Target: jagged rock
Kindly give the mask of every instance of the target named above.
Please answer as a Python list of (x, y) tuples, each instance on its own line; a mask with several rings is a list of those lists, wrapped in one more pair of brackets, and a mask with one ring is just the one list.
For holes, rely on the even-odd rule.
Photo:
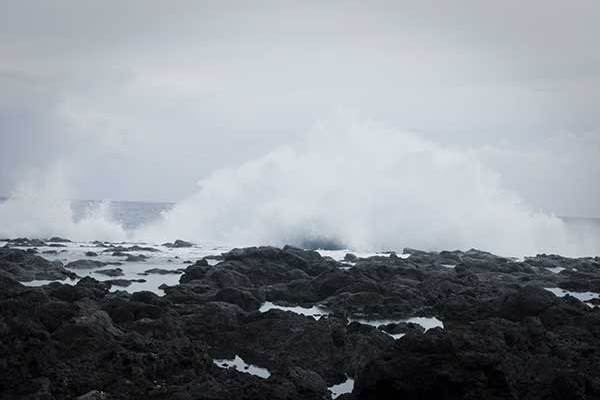
[(129, 286), (133, 283), (142, 283), (147, 281), (144, 279), (112, 279), (105, 282), (107, 282), (114, 286), (124, 287), (128, 287)]
[(123, 276), (124, 274), (122, 269), (120, 268), (115, 268), (113, 269), (109, 269), (99, 270), (95, 271), (95, 273), (104, 275), (112, 277)]
[(52, 237), (48, 239), (47, 238), (47, 242), (60, 243), (69, 243), (73, 242), (71, 240), (59, 237)]
[(9, 247), (41, 247), (46, 246), (46, 244), (43, 240), (37, 239), (20, 238), (17, 238), (13, 239), (6, 239), (7, 245)]
[[(567, 259), (557, 256), (540, 256), (520, 262), (479, 251), (420, 252), (413, 249), (407, 259), (391, 255), (361, 258), (351, 267), (315, 253), (288, 246), (237, 249), (215, 258), (221, 262), (211, 267), (205, 258), (186, 268), (177, 286), (160, 285), (166, 295), (143, 292), (109, 291), (113, 284), (131, 284), (130, 279), (101, 282), (87, 276), (74, 285), (55, 283), (35, 288), (21, 285), (0, 267), (0, 397), (44, 399), (99, 395), (99, 391), (112, 399), (146, 398), (150, 400), (210, 398), (271, 399), (328, 399), (327, 387), (352, 377), (356, 380), (354, 393), (339, 398), (550, 399), (592, 399), (600, 397), (600, 380), (596, 371), (600, 361), (600, 310), (569, 296), (558, 298), (544, 287), (594, 288), (600, 272), (593, 269), (597, 259)], [(268, 380), (250, 374), (252, 369), (218, 368), (212, 359), (237, 357), (271, 372)], [(326, 307), (319, 319), (284, 310), (259, 308), (266, 301), (291, 307)], [(440, 318), (445, 328), (428, 329), (402, 321), (415, 316)], [(3, 247), (0, 255), (13, 254), (23, 263), (47, 261), (31, 253)], [(558, 274), (546, 271), (555, 265), (566, 269)], [(151, 269), (145, 272), (161, 274), (168, 271)], [(384, 320), (380, 327), (372, 326), (377, 319)], [(407, 334), (396, 340), (390, 334)], [(440, 264), (457, 265), (448, 269)]]
[(134, 255), (129, 254), (125, 260), (127, 262), (143, 262), (147, 260), (148, 258), (148, 257), (142, 254)]
[(142, 273), (137, 274), (142, 275), (157, 274), (161, 275), (174, 274), (182, 274), (184, 271), (180, 269), (172, 270), (163, 269), (159, 268), (154, 268), (146, 270)]
[(74, 279), (78, 276), (74, 273), (65, 269), (60, 261), (51, 262), (41, 257), (35, 255), (30, 252), (17, 249), (7, 248), (0, 248), (0, 269), (15, 279), (21, 281), (44, 280), (64, 280), (68, 278)]
[(193, 243), (177, 239), (172, 243), (163, 243), (162, 245), (169, 248), (183, 248), (192, 247), (193, 245)]
[(307, 397), (324, 398), (327, 392), (327, 387), (326, 383), (320, 375), (313, 371), (304, 369), (298, 367), (294, 367), (289, 370), (287, 378), (295, 385), (299, 393), (304, 395)]
[(103, 267), (109, 265), (115, 265), (113, 264), (95, 260), (83, 259), (75, 261), (69, 263), (65, 265), (66, 268), (73, 269), (94, 269)]
[(350, 253), (347, 253), (344, 257), (344, 261), (349, 262), (356, 262), (358, 261), (358, 257), (354, 254)]
[(229, 287), (220, 290), (215, 294), (214, 300), (224, 302), (235, 304), (239, 306), (246, 311), (250, 311), (258, 309), (261, 303), (261, 301), (254, 296), (250, 291)]
[(124, 253), (136, 251), (153, 252), (160, 252), (160, 250), (152, 247), (147, 247), (136, 245), (131, 246), (127, 247), (121, 246), (116, 246), (110, 245), (103, 251), (104, 253), (111, 252), (115, 252)]
[(399, 334), (420, 333), (424, 333), (426, 329), (421, 326), (415, 323), (407, 322), (399, 322), (395, 323), (392, 323), (381, 326), (378, 328), (390, 334)]

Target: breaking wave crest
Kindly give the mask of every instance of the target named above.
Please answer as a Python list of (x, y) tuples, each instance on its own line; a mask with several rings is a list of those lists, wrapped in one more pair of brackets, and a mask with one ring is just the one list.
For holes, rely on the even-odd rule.
[(52, 236), (60, 236), (76, 240), (85, 241), (100, 240), (117, 241), (124, 240), (127, 236), (121, 225), (111, 219), (110, 212), (110, 202), (91, 204), (83, 211), (81, 216), (76, 217), (73, 211), (72, 202), (67, 199), (68, 192), (62, 175), (56, 170), (44, 174), (32, 175), (22, 181), (6, 200), (0, 203), (0, 238), (28, 237), (37, 238), (48, 238)]
[(358, 250), (399, 250), (406, 246), (427, 249), (464, 249), (475, 247), (506, 255), (519, 255), (546, 252), (577, 254), (593, 250), (581, 248), (581, 244), (569, 243), (563, 222), (559, 218), (532, 210), (517, 195), (502, 188), (498, 175), (484, 166), (472, 152), (448, 148), (413, 134), (390, 130), (367, 123), (343, 123), (335, 122), (315, 128), (297, 147), (282, 147), (262, 157), (237, 167), (219, 170), (200, 182), (198, 192), (163, 215), (158, 222), (145, 227), (135, 234), (140, 238), (150, 240), (169, 240), (178, 237), (199, 241), (210, 240), (240, 245), (259, 244), (281, 245), (288, 243), (299, 245), (329, 243)]

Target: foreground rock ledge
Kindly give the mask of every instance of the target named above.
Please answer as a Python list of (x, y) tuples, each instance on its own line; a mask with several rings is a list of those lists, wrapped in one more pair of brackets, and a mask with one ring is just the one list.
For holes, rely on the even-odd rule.
[[(64, 271), (18, 249), (0, 249), (0, 398), (5, 399), (279, 399), (329, 399), (328, 387), (354, 377), (354, 392), (341, 398), (399, 399), (600, 399), (600, 309), (570, 296), (559, 298), (543, 288), (554, 287), (582, 291), (600, 291), (600, 262), (599, 258), (574, 259), (541, 255), (520, 263), (479, 251), (430, 253), (411, 250), (407, 259), (392, 254), (364, 259), (352, 258), (353, 264), (344, 264), (294, 247), (237, 249), (223, 255), (219, 263), (211, 267), (204, 259), (186, 268), (179, 285), (166, 288), (164, 298), (149, 292), (109, 292), (110, 285), (85, 277), (74, 286), (56, 283), (36, 288), (22, 286), (16, 279), (37, 279), (44, 274), (62, 276)], [(349, 319), (404, 319), (415, 316), (435, 316), (444, 322), (444, 329), (410, 330), (398, 341), (379, 329)], [(324, 306), (331, 314), (317, 319), (279, 310), (257, 311), (266, 300), (281, 305)], [(214, 365), (213, 359), (233, 359), (236, 355), (271, 372), (267, 379)], [(546, 269), (559, 267), (560, 274)]]

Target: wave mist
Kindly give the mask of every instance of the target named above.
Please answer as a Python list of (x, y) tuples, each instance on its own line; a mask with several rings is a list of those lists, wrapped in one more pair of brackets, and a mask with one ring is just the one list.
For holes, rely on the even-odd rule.
[(599, 250), (585, 247), (582, 243), (569, 243), (563, 222), (557, 217), (532, 210), (517, 195), (506, 190), (500, 184), (499, 176), (487, 168), (470, 152), (447, 148), (414, 134), (394, 131), (363, 122), (343, 123), (338, 121), (317, 127), (296, 147), (282, 147), (262, 157), (237, 167), (219, 170), (200, 182), (198, 192), (163, 215), (159, 221), (137, 232), (137, 237), (153, 240), (165, 240), (180, 237), (196, 241), (211, 240), (240, 245), (261, 244), (331, 245), (360, 250), (400, 250), (406, 246), (432, 250), (480, 248), (508, 256), (550, 252), (572, 255)]

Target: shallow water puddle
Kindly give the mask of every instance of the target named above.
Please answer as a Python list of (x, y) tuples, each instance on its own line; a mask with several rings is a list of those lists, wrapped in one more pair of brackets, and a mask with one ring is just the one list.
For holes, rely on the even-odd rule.
[[(350, 318), (348, 322), (356, 322), (378, 328), (383, 325), (404, 322), (417, 324), (423, 327), (425, 331), (437, 327), (444, 328), (443, 322), (435, 317), (413, 317), (411, 318), (402, 320), (396, 319), (381, 319), (377, 320), (357, 319)], [(273, 309), (292, 312), (298, 314), (312, 317), (318, 320), (322, 317), (330, 314), (330, 312), (323, 308), (318, 306), (314, 306), (309, 308), (298, 306), (289, 307), (277, 305), (271, 302), (264, 302), (258, 310), (263, 313)], [(395, 339), (398, 339), (405, 335), (404, 333), (392, 334), (382, 331)]]
[[(366, 325), (372, 326), (378, 328), (384, 325), (401, 323), (402, 322), (418, 324), (424, 328), (426, 333), (430, 329), (438, 327), (444, 329), (444, 325), (442, 321), (434, 317), (414, 317), (407, 319), (403, 320), (385, 319), (377, 320), (355, 319), (349, 319), (350, 322), (357, 322)], [(382, 332), (387, 334), (395, 339), (399, 339), (405, 335), (404, 333), (392, 334), (382, 330)]]
[(372, 326), (378, 328), (383, 325), (393, 324), (402, 323), (400, 322), (414, 323), (422, 326), (426, 331), (433, 328), (437, 327), (444, 328), (443, 322), (435, 317), (430, 318), (426, 317), (414, 317), (407, 319), (403, 320), (389, 319), (373, 320), (359, 319), (350, 319), (350, 322), (357, 322), (363, 324)]
[(586, 302), (596, 298), (600, 298), (600, 293), (590, 292), (575, 292), (569, 291), (556, 287), (554, 288), (544, 288), (551, 292), (558, 297), (563, 297), (567, 295), (574, 297), (583, 302)]
[(441, 264), (441, 266), (446, 268), (453, 269), (457, 266), (456, 265), (448, 264)]
[(545, 269), (553, 273), (557, 273), (557, 274), (564, 270), (565, 270), (565, 268), (559, 267), (545, 267)]
[(22, 281), (18, 282), (25, 286), (34, 287), (42, 286), (47, 285), (55, 282), (57, 283), (74, 285), (80, 280), (78, 279), (67, 279), (63, 280), (34, 280), (26, 282)]
[(327, 389), (332, 393), (331, 396), (333, 400), (343, 394), (351, 393), (353, 390), (354, 384), (354, 380), (351, 378), (347, 377), (347, 380), (339, 384), (335, 385), (332, 386)]
[(258, 310), (263, 313), (268, 311), (272, 309), (276, 309), (284, 311), (287, 311), (306, 316), (312, 317), (318, 320), (322, 317), (329, 314), (329, 312), (323, 308), (318, 306), (314, 306), (309, 308), (298, 306), (291, 307), (281, 306), (275, 304), (271, 302), (264, 302)]
[(442, 321), (434, 317), (429, 318), (427, 317), (413, 317), (403, 322), (414, 323), (420, 325), (426, 330), (424, 331), (438, 327), (444, 329), (444, 325)]
[(236, 355), (234, 359), (214, 359), (212, 362), (220, 368), (233, 368), (240, 372), (250, 374), (265, 379), (269, 378), (271, 375), (270, 370), (246, 363), (242, 358)]

